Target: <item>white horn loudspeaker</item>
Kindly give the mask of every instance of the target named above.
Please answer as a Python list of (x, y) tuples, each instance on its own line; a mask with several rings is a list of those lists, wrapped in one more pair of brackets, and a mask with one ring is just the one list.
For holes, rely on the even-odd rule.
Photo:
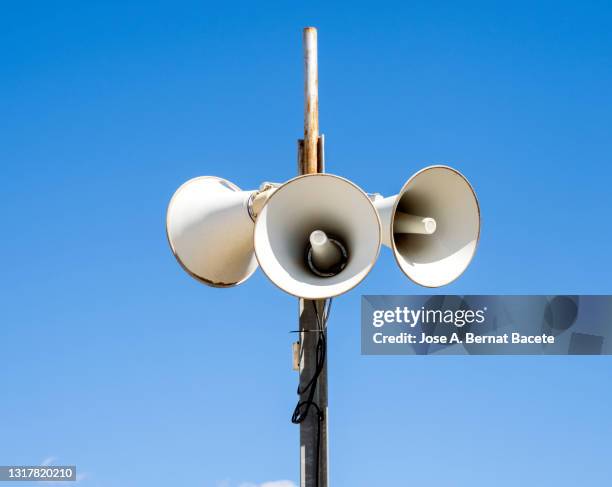
[(258, 191), (243, 191), (231, 182), (214, 176), (202, 176), (190, 180), (180, 186), (171, 199), (167, 211), (166, 228), (168, 240), (173, 253), (186, 272), (201, 282), (214, 287), (229, 287), (237, 285), (248, 279), (257, 268), (253, 245), (254, 218), (252, 214), (251, 199)]
[(343, 178), (328, 174), (311, 174), (297, 177), (280, 186), (269, 198), (258, 216), (255, 224), (254, 239), (256, 257), (262, 270), (272, 282), (287, 293), (306, 299), (324, 299), (339, 295), (350, 290), (362, 281), (372, 268), (377, 258), (381, 243), (381, 225), (377, 212), (370, 199), (358, 186)]
[(445, 285), (458, 278), (467, 268), (475, 253), (480, 233), (480, 214), (478, 201), (473, 189), (465, 177), (454, 169), (447, 166), (432, 166), (423, 169), (412, 176), (405, 184), (398, 195), (386, 198), (378, 197), (374, 203), (379, 213), (383, 229), (383, 243), (391, 248), (402, 271), (417, 284), (428, 287), (437, 287)]

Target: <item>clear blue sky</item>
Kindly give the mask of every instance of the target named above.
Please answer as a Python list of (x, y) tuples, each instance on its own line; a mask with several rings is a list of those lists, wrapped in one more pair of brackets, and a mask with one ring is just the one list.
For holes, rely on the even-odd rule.
[[(479, 195), (484, 222), (477, 257), (463, 277), (439, 293), (611, 293), (612, 65), (612, 9), (609, 2), (209, 2), (4, 2), (0, 16), (0, 211), (2, 215), (0, 305), (0, 464), (77, 463), (84, 487), (231, 487), (298, 478), (298, 428), (290, 423), (297, 378), (291, 367), (290, 330), (296, 327), (297, 300), (280, 292), (259, 272), (239, 288), (220, 290), (202, 286), (182, 272), (168, 249), (164, 227), (165, 207), (174, 190), (187, 178), (209, 174), (222, 176), (251, 189), (264, 180), (285, 180), (295, 175), (295, 142), (302, 132), (301, 27), (319, 27), (321, 126), (327, 137), (328, 171), (348, 177), (367, 190), (393, 195), (413, 172), (429, 163), (449, 163), (469, 177)], [(329, 341), (331, 480), (336, 487), (590, 486), (607, 484), (612, 476), (611, 450), (612, 362), (609, 357), (362, 357), (359, 352), (359, 295), (426, 293), (403, 277), (385, 248), (376, 266), (359, 288), (334, 302)]]

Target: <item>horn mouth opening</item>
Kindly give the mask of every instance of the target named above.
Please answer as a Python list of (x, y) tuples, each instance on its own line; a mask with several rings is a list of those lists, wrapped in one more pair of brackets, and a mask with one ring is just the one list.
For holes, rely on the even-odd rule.
[[(441, 164), (424, 168), (413, 175), (406, 183), (398, 195), (392, 212), (391, 233), (391, 246), (396, 260), (401, 270), (414, 282), (422, 286), (431, 288), (444, 286), (458, 279), (465, 271), (474, 257), (480, 237), (480, 209), (476, 193), (466, 178), (456, 169)], [(432, 218), (435, 222), (435, 230), (432, 234), (406, 233), (394, 231), (396, 216), (401, 214), (422, 215)]]
[[(323, 299), (343, 294), (358, 285), (370, 271), (378, 257), (381, 241), (381, 226), (377, 212), (367, 195), (355, 184), (341, 177), (329, 174), (312, 174), (295, 177), (273, 192), (257, 219), (254, 235), (256, 257), (264, 274), (277, 286), (289, 294), (306, 299)], [(342, 246), (343, 262), (340, 269), (328, 269), (317, 267), (311, 251), (310, 236), (317, 231), (322, 231)]]

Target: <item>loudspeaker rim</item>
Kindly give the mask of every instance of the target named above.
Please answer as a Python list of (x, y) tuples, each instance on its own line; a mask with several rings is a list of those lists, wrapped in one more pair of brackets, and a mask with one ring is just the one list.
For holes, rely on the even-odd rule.
[(415, 173), (405, 182), (393, 204), (391, 215), (395, 215), (400, 200), (407, 188), (414, 179), (421, 174), (427, 171), (437, 169), (447, 169), (457, 174), (466, 182), (468, 187), (473, 194), (476, 205), (478, 216), (478, 228), (474, 250), (469, 260), (466, 265), (464, 270), (452, 279), (442, 284), (436, 286), (428, 285), (418, 282), (403, 269), (402, 264), (399, 259), (394, 237), (393, 226), (393, 220), (390, 225), (390, 240), (392, 247), (393, 255), (400, 270), (414, 283), (422, 287), (434, 289), (448, 285), (460, 278), (470, 265), (476, 254), (479, 245), (481, 229), (481, 214), (480, 205), (475, 190), (467, 178), (458, 170), (446, 165), (440, 164), (438, 165), (431, 165), (421, 169)]
[(227, 288), (234, 287), (244, 282), (250, 278), (257, 269), (257, 266), (246, 276), (242, 279), (238, 281), (229, 283), (219, 282), (213, 281), (202, 276), (197, 275), (186, 267), (176, 252), (168, 231), (169, 215), (171, 207), (175, 199), (183, 188), (197, 181), (204, 179), (210, 179), (226, 185), (227, 189), (233, 192), (238, 192), (243, 191), (237, 185), (226, 179), (215, 176), (197, 176), (186, 181), (175, 191), (168, 204), (166, 214), (166, 235), (168, 243), (176, 260), (184, 271), (195, 280), (208, 286), (218, 288)]
[[(258, 217), (253, 229), (253, 238), (256, 258), (260, 269), (271, 283), (284, 292), (299, 299), (314, 300), (319, 300), (330, 299), (344, 294), (352, 290), (360, 284), (369, 274), (376, 263), (380, 254), (382, 243), (382, 226), (379, 214), (369, 196), (363, 189), (353, 182), (346, 178), (334, 174), (326, 173), (313, 173), (309, 174), (299, 175), (287, 181), (273, 193), (267, 200)], [(351, 287), (341, 292), (324, 298), (318, 297), (310, 297), (298, 295), (284, 289), (273, 280), (266, 272), (260, 261), (257, 251), (257, 245), (255, 245), (255, 236), (260, 216), (265, 210), (270, 201), (277, 195), (282, 188), (298, 180), (312, 177), (331, 177), (340, 180), (349, 184), (359, 191), (368, 201), (372, 209), (378, 225), (378, 242), (376, 254), (373, 260), (370, 264), (367, 271), (361, 279)]]

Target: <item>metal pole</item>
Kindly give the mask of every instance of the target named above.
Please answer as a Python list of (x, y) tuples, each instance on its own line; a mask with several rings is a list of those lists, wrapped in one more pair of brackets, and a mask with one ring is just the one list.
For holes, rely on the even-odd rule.
[(302, 174), (309, 174), (318, 172), (318, 149), (317, 151), (319, 133), (318, 104), (318, 67), (317, 44), (317, 30), (312, 27), (306, 27), (303, 32), (304, 62), (304, 134), (303, 167)]
[[(317, 30), (312, 27), (306, 27), (303, 32), (304, 60), (304, 73), (305, 77), (304, 90), (304, 139), (298, 142), (298, 174), (311, 174), (324, 171), (324, 157), (323, 138), (319, 136), (318, 99)], [(328, 487), (327, 394), (327, 362), (325, 361), (313, 399), (323, 414), (321, 421), (314, 406), (300, 426), (300, 487)], [(311, 331), (317, 329), (316, 308), (320, 316), (323, 312), (324, 301), (315, 301), (299, 299), (300, 356), (299, 371), (300, 375), (300, 390), (303, 391), (315, 373), (316, 367), (316, 349), (318, 334)], [(308, 401), (308, 392), (303, 392), (300, 396), (300, 401)], [(318, 464), (319, 478), (316, 478), (317, 460)], [(317, 435), (320, 430), (320, 441)]]

